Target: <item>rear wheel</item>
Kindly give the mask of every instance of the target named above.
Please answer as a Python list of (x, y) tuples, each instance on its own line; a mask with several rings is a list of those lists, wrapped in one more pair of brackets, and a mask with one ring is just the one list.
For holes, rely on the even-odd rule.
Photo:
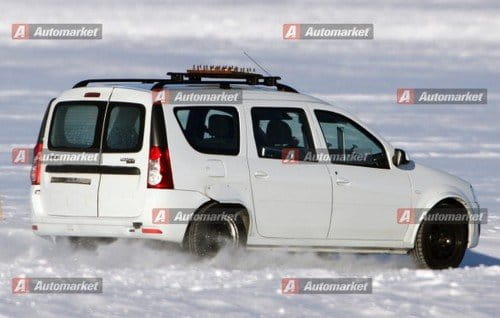
[[(414, 249), (410, 252), (417, 267), (427, 269), (438, 269), (455, 268), (459, 266), (462, 261), (467, 245), (468, 232), (467, 221), (461, 222), (432, 222), (425, 220), (420, 226), (417, 235)], [(441, 204), (429, 212), (429, 215), (437, 217), (445, 211), (449, 213), (453, 207), (456, 211), (458, 207), (448, 204)], [(462, 209), (458, 213), (466, 215), (466, 211)]]
[(211, 205), (204, 208), (193, 216), (193, 220), (189, 227), (187, 237), (187, 248), (194, 255), (202, 257), (214, 257), (218, 252), (224, 248), (228, 248), (234, 251), (244, 246), (246, 242), (246, 231), (243, 218), (244, 209), (218, 205)]

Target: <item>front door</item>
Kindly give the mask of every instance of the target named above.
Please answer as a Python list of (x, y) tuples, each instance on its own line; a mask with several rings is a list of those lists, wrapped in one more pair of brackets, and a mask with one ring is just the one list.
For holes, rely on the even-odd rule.
[(316, 110), (315, 114), (326, 142), (331, 161), (328, 166), (333, 184), (333, 212), (331, 229), (329, 237), (334, 239), (385, 240), (402, 240), (408, 225), (397, 224), (397, 209), (411, 207), (411, 185), (406, 171), (390, 166), (387, 155), (381, 142), (359, 124), (343, 115), (324, 110)]

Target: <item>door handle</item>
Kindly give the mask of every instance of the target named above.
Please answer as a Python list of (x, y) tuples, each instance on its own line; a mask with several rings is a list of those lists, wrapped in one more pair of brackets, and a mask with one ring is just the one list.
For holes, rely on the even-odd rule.
[(269, 177), (268, 173), (263, 171), (256, 171), (255, 173), (254, 171), (254, 176), (257, 178), (265, 178)]
[(348, 179), (344, 178), (338, 177), (336, 181), (336, 184), (339, 185), (346, 185), (350, 184), (350, 181)]

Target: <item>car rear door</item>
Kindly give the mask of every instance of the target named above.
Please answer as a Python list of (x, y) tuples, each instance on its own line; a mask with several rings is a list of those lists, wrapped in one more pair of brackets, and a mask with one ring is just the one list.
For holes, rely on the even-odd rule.
[(65, 93), (53, 102), (44, 139), (45, 143), (42, 153), (42, 171), (40, 187), (43, 210), (50, 215), (57, 216), (74, 216), (93, 217), (97, 216), (98, 210), (97, 202), (100, 176), (99, 171), (99, 147), (101, 130), (105, 112), (112, 89), (92, 87), (90, 93), (89, 88), (72, 90)]
[(147, 184), (149, 142), (150, 120), (145, 119), (151, 117), (151, 107), (145, 107), (152, 103), (151, 95), (142, 91), (119, 88), (115, 88), (112, 93), (106, 114), (102, 142), (101, 167), (101, 175), (99, 191), (98, 212), (98, 217), (135, 217), (140, 215), (144, 206)]
[[(316, 151), (307, 113), (303, 107), (287, 102), (285, 107), (278, 106), (270, 107), (266, 105), (258, 106), (257, 103), (247, 108), (247, 117), (252, 119), (252, 133), (248, 147), (248, 161), (256, 220), (257, 230), (262, 236), (276, 238), (309, 238), (326, 239), (331, 221), (332, 187), (331, 182), (326, 165), (315, 162), (305, 162), (306, 155), (314, 155)], [(282, 159), (288, 157), (288, 151), (292, 151), (298, 154), (291, 163)]]

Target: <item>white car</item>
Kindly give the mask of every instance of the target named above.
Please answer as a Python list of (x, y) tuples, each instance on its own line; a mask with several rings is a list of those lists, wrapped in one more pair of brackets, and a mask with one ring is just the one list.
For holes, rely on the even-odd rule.
[[(164, 240), (178, 243), (197, 255), (213, 255), (224, 246), (331, 252), (394, 253), (411, 253), (418, 267), (438, 269), (459, 266), (467, 247), (472, 248), (478, 244), (480, 224), (470, 221), (478, 212), (479, 206), (471, 185), (455, 176), (426, 167), (409, 160), (404, 151), (394, 148), (379, 135), (348, 112), (278, 82), (278, 77), (268, 77), (231, 68), (198, 68), (182, 73), (169, 73), (170, 79), (99, 79), (82, 81), (50, 102), (39, 134), (32, 171), (32, 228), (35, 233), (42, 236), (109, 238), (140, 238)], [(459, 222), (433, 222), (429, 216), (441, 214), (444, 209), (464, 218)]]

